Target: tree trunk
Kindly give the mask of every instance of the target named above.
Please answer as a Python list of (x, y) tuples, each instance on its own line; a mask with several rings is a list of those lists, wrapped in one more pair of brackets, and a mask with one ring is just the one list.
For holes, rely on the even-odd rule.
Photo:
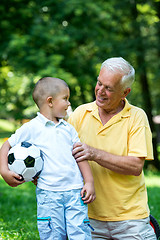
[(144, 105), (144, 109), (148, 117), (148, 118), (153, 136), (152, 140), (153, 144), (154, 162), (153, 161), (154, 166), (158, 169), (160, 169), (160, 162), (158, 161), (157, 144), (157, 138), (156, 133), (155, 126), (153, 122), (152, 109), (152, 105), (151, 98), (148, 81), (147, 74), (147, 72), (145, 60), (145, 47), (143, 43), (143, 38), (141, 35), (140, 24), (137, 20), (138, 12), (136, 6), (136, 1), (132, 1), (131, 3), (131, 7), (132, 15), (134, 18), (133, 24), (134, 34), (135, 38), (140, 40), (136, 46), (137, 58), (137, 66), (140, 66), (139, 69), (140, 82), (141, 86)]

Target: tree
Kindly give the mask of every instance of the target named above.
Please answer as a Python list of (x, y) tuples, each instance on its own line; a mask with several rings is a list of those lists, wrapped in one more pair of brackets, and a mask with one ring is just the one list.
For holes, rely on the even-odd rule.
[(137, 55), (136, 59), (137, 61), (137, 65), (142, 67), (139, 70), (139, 77), (141, 86), (141, 90), (144, 101), (144, 109), (146, 112), (148, 116), (149, 121), (152, 133), (153, 133), (153, 149), (155, 160), (155, 166), (158, 168), (160, 168), (160, 164), (158, 160), (157, 146), (157, 142), (155, 126), (154, 127), (152, 109), (153, 109), (151, 99), (151, 94), (148, 81), (147, 69), (146, 56), (146, 47), (145, 40), (142, 33), (141, 32), (141, 27), (142, 27), (138, 20), (139, 12), (138, 14), (137, 6), (135, 2), (136, 1), (132, 1), (131, 8), (131, 13), (135, 21), (133, 21), (133, 25), (134, 33), (136, 38), (139, 39), (138, 43), (140, 44), (136, 45)]
[[(39, 1), (25, 0), (10, 0), (6, 1), (2, 0), (0, 4), (0, 18), (1, 24), (0, 29), (1, 33), (0, 40), (0, 88), (1, 86), (0, 95), (1, 99), (0, 108), (3, 112), (3, 117), (12, 116), (18, 119), (32, 117), (36, 111), (30, 94), (35, 82), (40, 78), (44, 76), (52, 76), (61, 78), (67, 81), (71, 90), (71, 101), (73, 109), (83, 103), (94, 100), (94, 89), (98, 72), (101, 64), (106, 58), (116, 56), (122, 56), (132, 64), (136, 70), (136, 81), (133, 86), (133, 90), (129, 97), (130, 101), (140, 107), (144, 108), (148, 116), (153, 134), (154, 132), (154, 126), (152, 120), (152, 116), (160, 113), (159, 95), (160, 93), (160, 83), (158, 80), (160, 75), (159, 56), (160, 52), (159, 41), (159, 19), (160, 15), (159, 0), (150, 1), (138, 0), (125, 0), (121, 1), (117, 0), (107, 1), (99, 0), (95, 1), (89, 0), (43, 0)], [(154, 145), (156, 150), (156, 142)]]

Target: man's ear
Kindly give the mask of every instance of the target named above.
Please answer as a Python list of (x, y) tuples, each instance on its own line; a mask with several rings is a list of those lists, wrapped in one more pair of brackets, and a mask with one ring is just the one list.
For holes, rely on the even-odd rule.
[(124, 92), (122, 99), (123, 101), (125, 99), (130, 92), (131, 91), (131, 87), (130, 89), (129, 87), (125, 89)]
[(53, 106), (53, 100), (52, 96), (48, 96), (50, 97), (47, 97), (46, 102), (47, 100), (47, 104), (51, 107)]

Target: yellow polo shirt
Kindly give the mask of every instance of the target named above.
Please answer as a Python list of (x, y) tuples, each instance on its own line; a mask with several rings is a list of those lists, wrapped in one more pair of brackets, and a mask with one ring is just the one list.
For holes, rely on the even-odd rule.
[[(125, 98), (125, 106), (123, 110), (113, 117), (103, 126), (98, 113), (98, 108), (95, 102), (90, 103), (79, 106), (71, 115), (68, 121), (70, 123), (74, 126), (78, 133), (81, 141), (91, 146), (117, 155), (126, 156), (130, 156), (145, 157), (146, 160), (153, 160), (152, 137), (147, 117), (143, 110), (128, 103), (128, 102)], [(147, 217), (149, 214), (147, 194), (143, 171), (140, 176), (125, 175), (119, 174), (101, 166), (95, 162), (89, 161), (94, 178), (96, 194), (96, 199), (93, 203), (89, 204), (89, 217), (95, 219), (103, 221), (118, 221), (132, 219), (138, 219)]]

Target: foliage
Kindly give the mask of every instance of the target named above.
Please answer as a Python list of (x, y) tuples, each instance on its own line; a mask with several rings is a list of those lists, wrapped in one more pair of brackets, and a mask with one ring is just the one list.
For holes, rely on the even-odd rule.
[[(117, 0), (107, 1), (99, 0), (95, 1), (89, 0), (38, 0), (34, 1), (30, 0), (1, 0), (0, 7), (0, 18), (1, 24), (0, 29), (1, 33), (0, 38), (0, 95), (1, 101), (0, 106), (1, 118), (5, 118), (12, 117), (16, 119), (30, 118), (34, 117), (37, 110), (31, 96), (32, 90), (36, 81), (40, 78), (46, 76), (58, 77), (66, 80), (71, 90), (70, 100), (73, 108), (74, 109), (81, 104), (94, 100), (94, 88), (101, 63), (108, 57), (121, 56), (130, 62), (136, 68), (136, 81), (133, 85), (133, 90), (129, 96), (129, 101), (145, 110), (148, 116), (153, 136), (153, 142), (155, 159), (157, 159), (156, 148), (156, 134), (155, 127), (152, 120), (153, 115), (160, 114), (160, 100), (159, 96), (160, 92), (160, 63), (159, 59), (160, 53), (160, 47), (159, 43), (160, 37), (160, 0), (125, 0), (121, 1)], [(160, 167), (158, 163), (156, 167)]]
[(11, 135), (16, 129), (16, 125), (18, 125), (14, 122), (16, 121), (11, 121), (11, 120), (9, 121), (1, 119), (0, 120), (0, 148), (1, 146), (7, 138), (11, 136)]
[[(158, 5), (159, 1), (133, 1), (125, 0), (120, 2), (119, 0), (107, 1), (99, 0), (95, 2), (88, 0), (67, 0), (69, 1), (61, 0), (57, 1), (53, 0), (41, 1), (12, 0), (6, 1), (2, 0), (0, 4), (0, 18), (1, 22), (0, 51), (1, 55), (0, 80), (1, 91), (0, 91), (2, 102), (0, 106), (2, 117), (7, 116), (7, 113), (19, 119), (23, 117), (31, 117), (37, 109), (30, 107), (34, 105), (30, 95), (31, 90), (38, 78), (45, 76), (53, 76), (62, 78), (66, 80), (70, 86), (71, 90), (71, 101), (74, 108), (80, 104), (94, 99), (94, 87), (96, 82), (97, 72), (102, 61), (109, 57), (116, 56), (121, 56), (125, 58), (135, 66), (137, 73), (137, 82), (133, 88), (133, 92), (130, 96), (131, 101), (141, 106), (145, 106), (141, 92), (145, 90), (140, 88), (140, 73), (144, 65), (146, 69), (153, 103), (153, 113), (156, 114), (160, 113), (158, 96), (160, 87), (159, 76), (160, 76), (158, 59), (160, 50), (158, 33), (159, 29), (159, 10)], [(144, 55), (144, 61), (138, 66), (137, 56)], [(29, 108), (28, 112), (23, 110)], [(6, 108), (4, 111), (4, 104)]]

